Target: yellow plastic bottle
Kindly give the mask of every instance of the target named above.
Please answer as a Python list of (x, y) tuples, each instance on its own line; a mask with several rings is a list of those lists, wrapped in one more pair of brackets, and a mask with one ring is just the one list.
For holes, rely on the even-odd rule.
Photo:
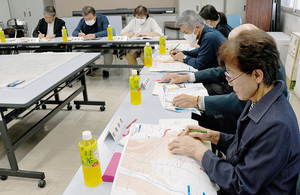
[(100, 185), (102, 182), (102, 177), (99, 159), (99, 154), (97, 148), (97, 140), (93, 139), (90, 131), (84, 131), (82, 134), (82, 138), (83, 140), (79, 142), (79, 148), (81, 157), (81, 161), (83, 172), (85, 184), (89, 187), (94, 187)]
[(144, 48), (144, 65), (147, 67), (151, 67), (152, 65), (152, 48), (149, 43), (150, 42), (147, 42), (145, 47)]
[(132, 74), (129, 78), (130, 86), (130, 90), (131, 104), (134, 105), (138, 105), (142, 103), (141, 96), (141, 88), (139, 83), (140, 81), (140, 77), (141, 76), (137, 75), (137, 70), (133, 69), (135, 70), (132, 70)]
[(108, 40), (111, 41), (113, 40), (113, 30), (110, 24), (109, 26), (108, 24), (107, 31)]
[(3, 32), (2, 28), (0, 28), (0, 36), (1, 42), (6, 42), (5, 37), (4, 30)]
[(159, 39), (159, 53), (162, 54), (166, 54), (166, 46), (165, 37), (163, 36), (162, 35)]
[(62, 29), (62, 34), (63, 42), (68, 42), (67, 31), (67, 30), (64, 25)]

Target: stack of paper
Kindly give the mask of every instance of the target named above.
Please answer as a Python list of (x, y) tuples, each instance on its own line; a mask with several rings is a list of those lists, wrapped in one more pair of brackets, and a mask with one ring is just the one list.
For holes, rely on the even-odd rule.
[(150, 71), (158, 71), (175, 72), (195, 72), (198, 70), (182, 62), (176, 61), (169, 55), (158, 55), (154, 60), (154, 62), (152, 66), (149, 70)]
[(204, 87), (202, 83), (198, 83), (194, 84), (195, 83), (178, 84), (174, 84), (172, 85), (168, 84), (156, 83), (152, 93), (154, 95), (158, 95), (162, 104), (163, 108), (168, 110), (180, 112), (192, 112), (200, 114), (200, 112), (195, 108), (180, 108), (173, 106), (172, 102), (174, 98), (175, 97), (181, 94), (196, 96), (200, 95), (201, 96), (208, 96), (208, 92), (207, 91)]
[[(217, 188), (216, 184), (212, 183), (205, 171), (197, 160), (188, 156), (179, 154), (173, 155), (168, 149), (168, 143), (177, 138), (177, 134), (182, 130), (177, 126), (150, 125), (144, 124), (132, 124), (130, 132), (130, 136), (126, 145), (120, 161), (114, 181), (111, 194), (113, 195), (122, 194), (197, 194), (216, 194)], [(209, 147), (210, 143), (203, 143)]]

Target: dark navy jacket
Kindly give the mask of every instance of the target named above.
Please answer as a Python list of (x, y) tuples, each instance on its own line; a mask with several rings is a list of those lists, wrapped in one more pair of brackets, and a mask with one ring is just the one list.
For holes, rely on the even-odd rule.
[(217, 183), (221, 188), (220, 194), (241, 194), (245, 195), (250, 194), (266, 194), (270, 195), (285, 194), (295, 194), (296, 190), (296, 184), (300, 167), (300, 142), (299, 129), (296, 116), (290, 104), (282, 92), (284, 85), (283, 81), (278, 81), (273, 89), (271, 90), (258, 101), (251, 111), (248, 110), (251, 104), (249, 99), (237, 123), (237, 130), (235, 135), (220, 133), (220, 137), (217, 146), (218, 149), (226, 154), (226, 160), (219, 158), (210, 150), (205, 152), (202, 161), (203, 166), (212, 181)]
[(198, 42), (198, 45), (200, 45), (200, 47), (190, 51), (182, 51), (183, 54), (187, 55), (187, 57), (184, 61), (184, 63), (188, 64), (196, 69), (201, 70), (208, 68), (214, 67), (218, 67), (217, 57), (217, 53), (219, 48), (226, 39), (218, 30), (211, 28), (206, 25), (205, 25)]
[[(231, 93), (231, 94), (220, 95), (208, 96), (204, 97), (205, 107), (205, 111), (207, 115), (230, 114), (241, 114), (243, 110), (246, 103), (246, 101), (242, 101), (238, 99), (237, 95), (235, 93)], [(220, 67), (216, 67), (218, 68), (211, 68), (195, 72), (195, 76), (196, 80), (195, 82), (199, 83), (200, 82), (204, 84), (216, 83), (223, 82), (227, 82), (224, 74), (225, 70)], [(281, 64), (280, 71), (278, 76), (278, 80), (282, 80), (285, 84), (284, 85), (283, 94), (287, 97), (288, 95), (286, 83), (286, 77), (285, 68), (281, 62)]]
[(216, 26), (215, 30), (216, 29), (218, 30), (225, 36), (223, 37), (228, 38), (228, 36), (232, 29), (233, 31), (233, 29), (230, 25), (226, 24), (223, 24), (219, 22)]
[(98, 37), (107, 37), (107, 28), (109, 24), (107, 17), (101, 14), (97, 14), (96, 21), (94, 25), (90, 26), (86, 25), (84, 18), (81, 19), (78, 25), (74, 31), (73, 30), (72, 36), (76, 37), (80, 33), (80, 29), (83, 33), (88, 34), (95, 34), (97, 38)]

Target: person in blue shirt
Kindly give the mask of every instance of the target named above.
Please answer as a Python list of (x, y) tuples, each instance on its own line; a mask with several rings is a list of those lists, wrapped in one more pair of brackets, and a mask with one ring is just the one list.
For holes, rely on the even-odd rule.
[[(72, 36), (84, 37), (84, 39), (92, 39), (102, 37), (107, 37), (107, 28), (109, 24), (107, 17), (101, 14), (96, 14), (96, 12), (94, 8), (90, 6), (86, 6), (82, 9), (82, 13), (81, 13), (83, 17), (74, 31), (73, 30)], [(113, 55), (112, 57), (113, 50), (96, 50), (101, 52), (104, 57), (104, 64), (107, 65), (111, 65), (113, 60)], [(108, 78), (109, 76), (109, 70), (103, 70), (103, 78)]]
[[(218, 60), (221, 67), (225, 69), (226, 80), (233, 88), (236, 94), (240, 100), (248, 100), (237, 123), (236, 134), (227, 134), (193, 125), (188, 125), (178, 138), (169, 143), (169, 149), (173, 154), (180, 153), (191, 156), (200, 161), (209, 178), (221, 188), (217, 194), (273, 194), (296, 194), (296, 185), (300, 168), (300, 139), (298, 122), (294, 112), (289, 102), (282, 92), (284, 86), (284, 82), (276, 79), (280, 70), (280, 64), (279, 53), (274, 39), (267, 33), (262, 30), (250, 30), (239, 33), (237, 37), (228, 41), (221, 46), (218, 53)], [(216, 145), (218, 149), (226, 155), (226, 158), (219, 158), (202, 143), (201, 140), (210, 141)], [(205, 131), (207, 132), (188, 132), (192, 129)]]

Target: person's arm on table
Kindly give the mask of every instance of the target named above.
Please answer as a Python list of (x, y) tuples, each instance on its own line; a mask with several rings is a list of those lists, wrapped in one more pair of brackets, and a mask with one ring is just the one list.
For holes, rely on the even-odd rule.
[[(194, 125), (187, 125), (184, 131), (178, 134), (178, 138), (173, 140), (173, 141), (168, 144), (168, 148), (171, 152), (173, 154), (179, 153), (187, 155), (195, 158), (201, 162), (204, 154), (209, 148), (206, 147), (201, 141), (201, 140), (206, 141), (210, 141), (214, 144), (217, 144), (219, 140), (220, 134), (220, 132), (204, 128), (200, 126)], [(207, 132), (205, 133), (191, 132), (188, 130), (201, 130)]]
[(38, 32), (41, 30), (42, 20), (44, 19), (40, 19), (38, 23), (38, 24), (34, 30), (32, 34), (33, 37), (38, 37), (40, 33)]
[(182, 61), (185, 63), (195, 68), (196, 69), (201, 70), (209, 68), (211, 68), (212, 65), (211, 65), (213, 61), (216, 56), (217, 52), (209, 39), (208, 39), (201, 41), (201, 45), (200, 47), (190, 51), (183, 51), (182, 53), (188, 56)]

